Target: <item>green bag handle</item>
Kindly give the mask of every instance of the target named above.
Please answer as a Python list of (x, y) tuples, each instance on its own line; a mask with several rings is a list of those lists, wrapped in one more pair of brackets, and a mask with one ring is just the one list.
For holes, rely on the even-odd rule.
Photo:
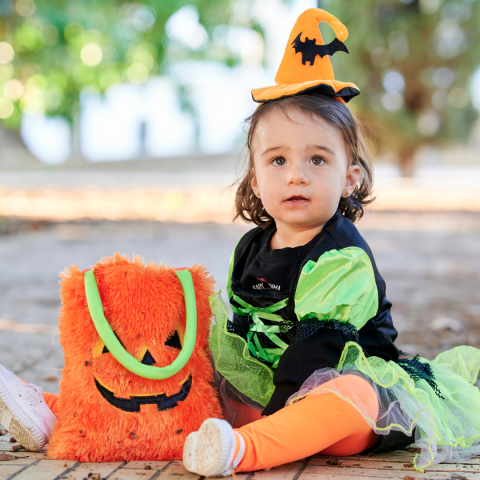
[(186, 328), (181, 352), (171, 365), (163, 367), (157, 367), (143, 364), (127, 352), (116, 336), (105, 317), (93, 269), (84, 273), (84, 277), (86, 296), (89, 311), (97, 332), (107, 348), (117, 361), (132, 373), (145, 378), (159, 380), (170, 378), (181, 370), (191, 357), (196, 342), (197, 320), (197, 315), (195, 293), (191, 274), (188, 269), (179, 269), (175, 271), (183, 289), (186, 309)]

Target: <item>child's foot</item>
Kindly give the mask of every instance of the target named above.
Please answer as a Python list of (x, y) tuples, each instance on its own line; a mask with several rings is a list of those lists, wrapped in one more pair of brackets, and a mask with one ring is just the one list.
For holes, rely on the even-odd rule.
[(48, 441), (54, 426), (57, 419), (45, 402), (43, 396), (43, 390), (39, 387), (32, 384), (27, 384), (20, 380), (17, 376), (0, 365), (0, 422), (8, 431), (26, 450), (35, 451), (41, 450)]
[(245, 449), (245, 443), (243, 437), (232, 429), (229, 423), (224, 420), (211, 418), (204, 421), (198, 432), (191, 433), (186, 439), (183, 454), (184, 467), (189, 471), (205, 476), (226, 475), (230, 475), (236, 468), (243, 457)]

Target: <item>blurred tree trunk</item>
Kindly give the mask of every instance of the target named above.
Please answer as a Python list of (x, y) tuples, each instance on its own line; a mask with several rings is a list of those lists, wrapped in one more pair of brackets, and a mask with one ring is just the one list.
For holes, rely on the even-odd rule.
[(81, 147), (81, 139), (80, 118), (80, 114), (78, 111), (74, 116), (71, 124), (71, 151), (70, 156), (66, 162), (70, 165), (82, 165), (86, 163), (86, 159), (83, 155)]
[(413, 177), (415, 170), (416, 165), (415, 164), (415, 156), (416, 150), (415, 148), (406, 146), (406, 147), (400, 150), (399, 155), (399, 163), (398, 165), (400, 170), (403, 177)]

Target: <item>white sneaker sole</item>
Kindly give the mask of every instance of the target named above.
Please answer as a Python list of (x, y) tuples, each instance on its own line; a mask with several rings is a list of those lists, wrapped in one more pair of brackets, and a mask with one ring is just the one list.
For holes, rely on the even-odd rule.
[[(198, 432), (195, 432), (187, 437), (184, 447), (183, 456), (184, 467), (189, 471), (204, 476), (210, 476), (221, 475), (229, 466), (227, 463), (229, 458), (232, 454), (231, 450), (235, 448), (235, 443), (232, 444), (230, 437), (233, 433), (233, 429), (230, 433), (231, 427), (224, 420), (214, 419), (207, 419), (201, 426)], [(225, 422), (226, 425), (221, 424)]]
[(0, 422), (3, 426), (22, 446), (25, 450), (32, 451), (38, 451), (42, 449), (47, 442), (46, 436), (41, 431), (28, 417), (15, 402), (3, 384), (0, 379)]

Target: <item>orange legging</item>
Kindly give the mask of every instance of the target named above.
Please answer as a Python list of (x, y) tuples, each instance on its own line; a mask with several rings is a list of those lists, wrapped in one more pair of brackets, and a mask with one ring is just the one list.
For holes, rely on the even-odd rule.
[(46, 392), (43, 393), (44, 399), (47, 405), (52, 411), (57, 418), (58, 418), (59, 409), (58, 404), (58, 396), (59, 395)]
[(245, 439), (245, 453), (236, 471), (241, 472), (253, 471), (272, 467), (295, 461), (317, 453), (341, 456), (359, 453), (373, 446), (378, 437), (357, 410), (349, 403), (334, 393), (326, 391), (330, 389), (338, 391), (343, 396), (368, 406), (367, 415), (376, 421), (379, 409), (377, 396), (371, 386), (362, 378), (351, 375), (346, 375), (327, 382), (313, 391), (303, 399), (282, 409), (271, 415), (234, 430)]

